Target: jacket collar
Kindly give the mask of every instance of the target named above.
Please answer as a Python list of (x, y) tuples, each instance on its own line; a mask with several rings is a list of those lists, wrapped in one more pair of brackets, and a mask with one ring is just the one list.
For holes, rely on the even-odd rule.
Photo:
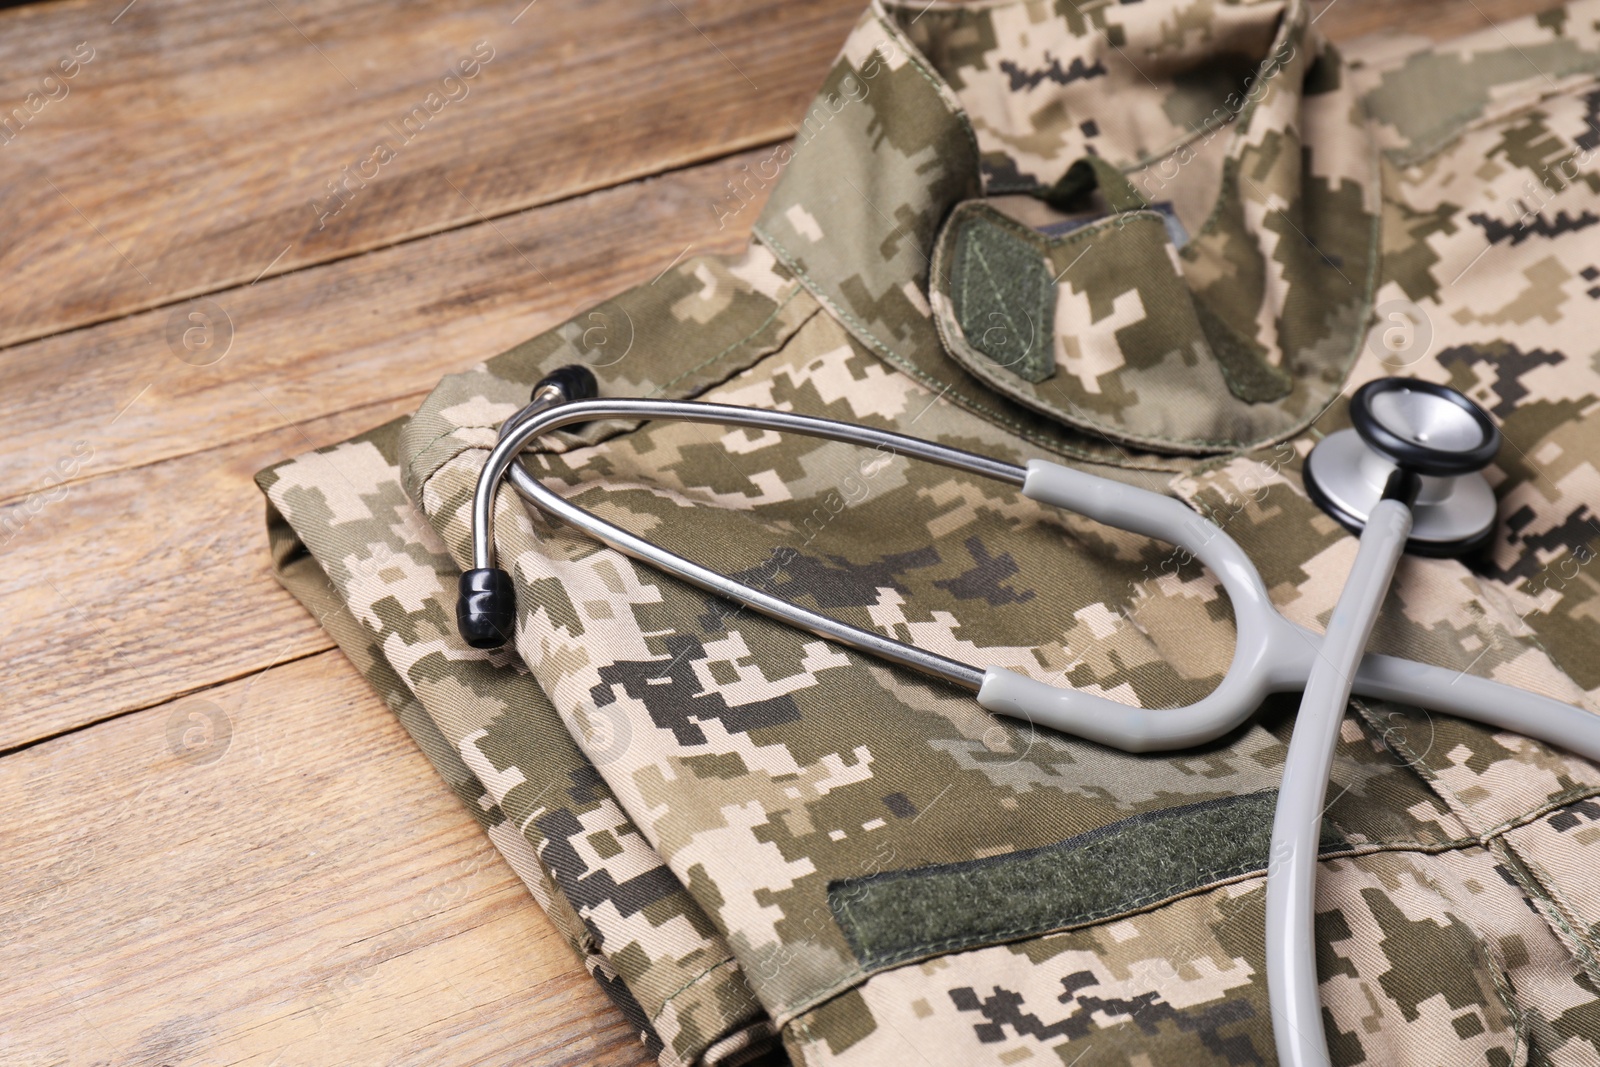
[[(1376, 265), (1377, 157), (1339, 54), (1313, 31), (1301, 0), (1246, 3), (1176, 0), (1098, 6), (1029, 2), (899, 7), (875, 0), (852, 33), (791, 144), (775, 152), (768, 167), (784, 172), (754, 231), (859, 341), (922, 382), (1048, 448), (1089, 459), (1140, 465), (1150, 457), (1131, 452), (1212, 453), (1254, 446), (1303, 429), (1337, 393), (1361, 342)], [(1047, 233), (995, 198), (1050, 188), (1084, 158), (1093, 163), (1109, 213), (1070, 233)], [(1211, 205), (1189, 236), (1172, 227), (1165, 201), (1197, 193)], [(1124, 171), (1137, 203), (1108, 187)], [(1004, 327), (978, 332), (974, 315)]]

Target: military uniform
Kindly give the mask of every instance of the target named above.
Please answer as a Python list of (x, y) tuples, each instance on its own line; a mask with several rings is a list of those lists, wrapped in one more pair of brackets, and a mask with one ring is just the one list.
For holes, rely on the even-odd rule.
[[(387, 700), (664, 1064), (1253, 1064), (1274, 1060), (1261, 933), (1271, 814), (1298, 696), (1271, 698), (1248, 725), (1204, 749), (1134, 756), (988, 714), (958, 691), (721, 602), (532, 513), (505, 487), (496, 507), (498, 556), (519, 587), (515, 650), (469, 650), (453, 627), (455, 575), (470, 562), (470, 496), (497, 429), (550, 369), (587, 360), (607, 395), (694, 397), (818, 414), (925, 436), (1015, 462), (1049, 457), (1179, 496), (1241, 543), (1289, 619), (1320, 629), (1354, 557), (1356, 540), (1306, 498), (1299, 469), (1314, 442), (1347, 424), (1343, 397), (1364, 381), (1396, 371), (1454, 385), (1493, 412), (1507, 441), (1491, 473), (1502, 520), (1482, 560), (1403, 560), (1374, 648), (1491, 677), (1594, 710), (1600, 686), (1596, 572), (1600, 373), (1600, 4), (1586, 2), (1438, 47), (1390, 37), (1344, 56), (1319, 37), (1302, 2), (921, 2), (868, 8), (791, 143), (757, 163), (714, 210), (734, 216), (756, 184), (775, 183), (743, 256), (695, 259), (469, 371), (445, 379), (414, 416), (262, 472), (277, 569)], [(1189, 703), (1216, 686), (1233, 653), (1232, 613), (1213, 576), (1172, 547), (1032, 504), (1010, 487), (888, 454), (796, 437), (691, 424), (599, 422), (548, 437), (525, 456), (539, 478), (615, 523), (783, 597), (949, 656), (1157, 708)], [(1600, 768), (1547, 745), (1409, 707), (1356, 698), (1343, 723), (1325, 818), (1316, 918), (1322, 1001), (1335, 1064), (1596, 1064), (1600, 1055)]]

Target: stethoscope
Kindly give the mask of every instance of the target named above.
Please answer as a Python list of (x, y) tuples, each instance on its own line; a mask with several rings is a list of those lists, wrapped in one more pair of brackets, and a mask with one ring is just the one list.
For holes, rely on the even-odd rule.
[[(1314, 958), (1313, 901), (1322, 812), (1340, 722), (1351, 693), (1415, 705), (1545, 740), (1600, 762), (1600, 717), (1555, 700), (1479, 677), (1364, 650), (1401, 555), (1457, 556), (1482, 548), (1494, 534), (1497, 502), (1482, 472), (1500, 448), (1500, 432), (1481, 408), (1455, 389), (1418, 380), (1389, 378), (1363, 384), (1350, 401), (1352, 427), (1318, 442), (1304, 463), (1303, 478), (1311, 499), (1360, 538), (1356, 559), (1323, 635), (1291, 622), (1276, 610), (1255, 567), (1226, 532), (1174, 498), (1042, 460), (1019, 466), (918, 438), (815, 416), (721, 404), (646, 398), (598, 398), (593, 374), (577, 366), (563, 368), (537, 383), (529, 404), (506, 421), (477, 481), (472, 515), (473, 568), (460, 577), (457, 616), (461, 636), (475, 649), (499, 648), (513, 635), (516, 613), (513, 579), (495, 565), (493, 499), (503, 476), (532, 505), (619, 551), (703, 589), (826, 639), (966, 688), (983, 708), (1133, 753), (1197, 746), (1236, 729), (1270, 693), (1303, 690), (1276, 808), (1267, 878), (1266, 937), (1268, 985), (1279, 1059), (1288, 1067), (1328, 1063)], [(980, 668), (832, 619), (692, 562), (575, 506), (536, 480), (517, 458), (529, 442), (558, 429), (600, 418), (710, 423), (780, 431), (872, 447), (1006, 482), (1033, 500), (1076, 512), (1101, 523), (1173, 544), (1196, 557), (1218, 578), (1231, 600), (1238, 631), (1233, 658), (1221, 683), (1207, 697), (1179, 709), (1143, 709), (1038, 681), (1000, 667)]]

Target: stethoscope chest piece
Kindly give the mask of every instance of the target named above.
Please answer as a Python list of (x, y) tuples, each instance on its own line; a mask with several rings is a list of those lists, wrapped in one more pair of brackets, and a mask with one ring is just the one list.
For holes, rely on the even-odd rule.
[(1502, 435), (1483, 409), (1455, 389), (1414, 379), (1388, 378), (1365, 383), (1352, 397), (1350, 409), (1353, 428), (1334, 433), (1318, 443), (1307, 458), (1303, 472), (1304, 485), (1314, 502), (1352, 532), (1360, 533), (1396, 470), (1418, 475), (1418, 491), (1412, 507), (1413, 525), (1406, 552), (1439, 558), (1469, 555), (1486, 546), (1494, 534), (1497, 512), (1496, 499), (1482, 471), (1498, 452)]

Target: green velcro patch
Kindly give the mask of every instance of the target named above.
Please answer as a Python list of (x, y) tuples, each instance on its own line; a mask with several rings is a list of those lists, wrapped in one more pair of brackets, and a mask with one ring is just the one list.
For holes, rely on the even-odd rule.
[(1055, 374), (1054, 329), (1055, 284), (1041, 251), (1000, 226), (976, 216), (959, 230), (950, 284), (954, 315), (968, 343), (1001, 367), (1032, 383), (1042, 382)]
[[(1146, 906), (1206, 884), (1266, 869), (1277, 790), (1267, 790), (1140, 814), (1049, 846), (979, 860), (877, 874), (829, 883), (829, 906), (862, 965), (870, 970), (940, 954), (988, 945), (1100, 920)], [(1324, 826), (1321, 851), (1339, 851), (1350, 846)]]

